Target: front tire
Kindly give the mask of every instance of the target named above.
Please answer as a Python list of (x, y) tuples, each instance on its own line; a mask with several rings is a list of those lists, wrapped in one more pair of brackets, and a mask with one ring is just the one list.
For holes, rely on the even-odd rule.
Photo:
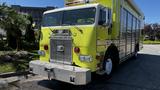
[(113, 63), (111, 59), (109, 57), (106, 61), (105, 59), (104, 69), (105, 67), (105, 74), (108, 76), (110, 76), (113, 70)]
[(111, 77), (114, 70), (118, 67), (119, 63), (119, 52), (117, 48), (114, 44), (111, 44), (111, 46), (109, 46), (105, 54), (103, 65), (103, 70), (105, 71), (105, 75), (109, 76), (110, 77)]

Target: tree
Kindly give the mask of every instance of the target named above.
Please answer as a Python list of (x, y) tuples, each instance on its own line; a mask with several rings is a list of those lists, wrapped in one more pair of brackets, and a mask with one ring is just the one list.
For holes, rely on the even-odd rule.
[(160, 40), (160, 25), (158, 23), (154, 23), (152, 24), (146, 24), (143, 31), (144, 35), (145, 35), (149, 36), (149, 39), (152, 40)]
[(152, 35), (152, 40), (156, 40), (156, 32), (158, 28), (158, 23), (154, 23), (153, 25), (152, 23), (152, 29), (153, 27), (152, 31), (153, 37)]
[(0, 28), (4, 28), (2, 29), (6, 30), (7, 34), (7, 38), (8, 46), (12, 47), (14, 49), (18, 48), (16, 49), (18, 50), (20, 49), (21, 41), (22, 31), (26, 29), (26, 25), (30, 23), (28, 19), (27, 20), (26, 15), (23, 15), (17, 12), (13, 9), (12, 8), (7, 6), (6, 4), (2, 4), (1, 6), (0, 4)]
[(148, 37), (150, 33), (152, 29), (152, 28), (151, 24), (146, 24), (143, 31), (145, 35), (148, 35)]
[(34, 28), (32, 25), (33, 25), (33, 20), (31, 16), (29, 15), (28, 14), (27, 19), (31, 22), (27, 25), (26, 29), (25, 38), (26, 41), (30, 43), (34, 43), (35, 41)]

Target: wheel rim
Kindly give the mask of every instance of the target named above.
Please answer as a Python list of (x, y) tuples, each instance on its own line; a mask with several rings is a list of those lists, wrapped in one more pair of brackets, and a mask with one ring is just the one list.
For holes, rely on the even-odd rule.
[(106, 62), (105, 67), (105, 71), (107, 75), (110, 75), (112, 71), (113, 66), (112, 61), (111, 59), (107, 59)]

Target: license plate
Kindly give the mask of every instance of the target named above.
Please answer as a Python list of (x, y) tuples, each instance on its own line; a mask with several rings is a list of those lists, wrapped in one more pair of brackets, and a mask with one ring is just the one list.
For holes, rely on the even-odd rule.
[(57, 52), (64, 52), (64, 46), (62, 45), (58, 45), (57, 48)]

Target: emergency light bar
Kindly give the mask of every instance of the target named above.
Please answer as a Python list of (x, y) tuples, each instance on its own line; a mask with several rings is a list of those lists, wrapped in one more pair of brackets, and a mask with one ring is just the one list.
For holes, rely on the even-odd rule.
[(89, 3), (93, 1), (96, 1), (94, 0), (65, 0), (65, 5), (67, 6), (71, 5), (82, 4)]

